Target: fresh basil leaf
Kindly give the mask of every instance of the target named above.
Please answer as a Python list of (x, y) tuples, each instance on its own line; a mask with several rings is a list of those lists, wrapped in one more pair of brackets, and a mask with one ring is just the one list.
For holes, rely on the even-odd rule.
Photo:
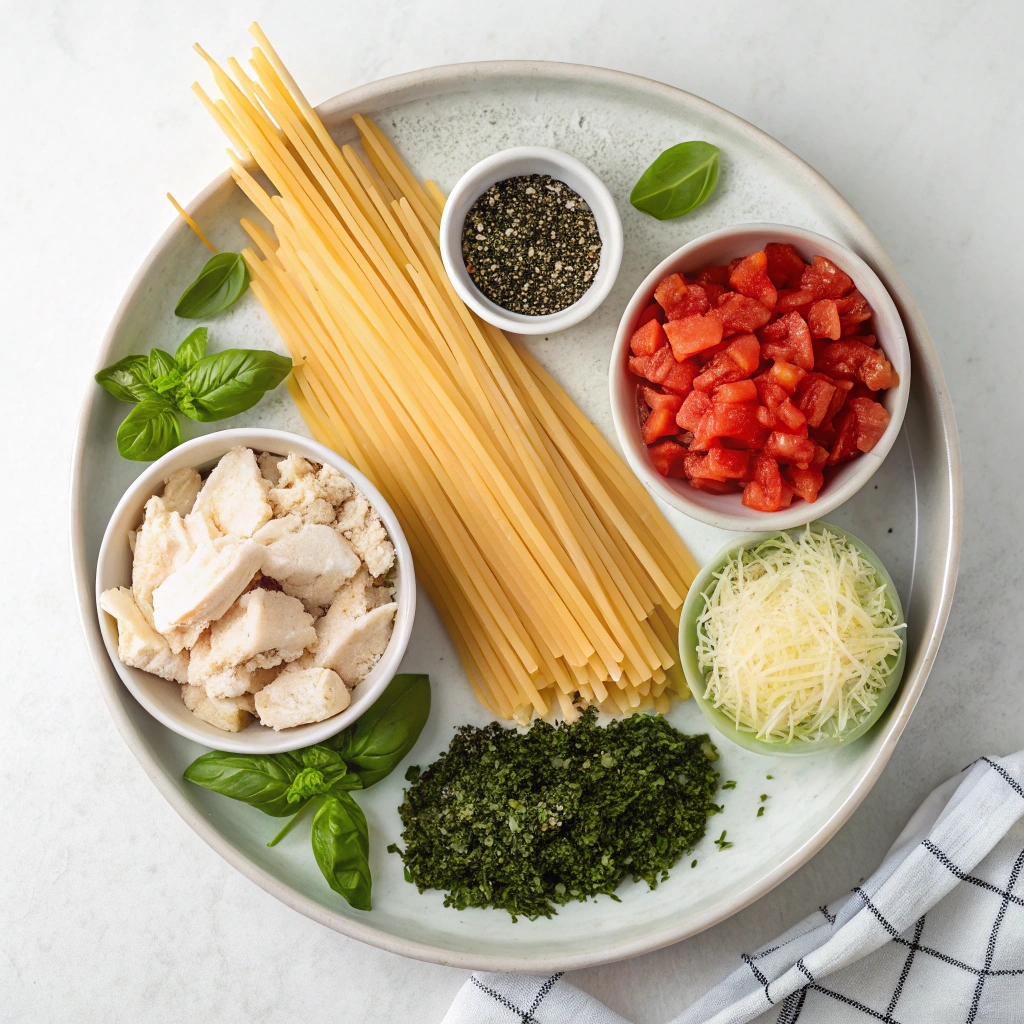
[(141, 400), (151, 393), (149, 384), (153, 376), (151, 371), (149, 358), (142, 355), (130, 355), (98, 372), (95, 376), (95, 380), (119, 401), (134, 403)]
[(431, 700), (429, 678), (426, 674), (400, 674), (395, 677), (375, 704), (354, 723), (326, 742), (343, 757), (350, 770), (361, 779), (364, 789), (387, 776), (404, 758), (413, 747), (429, 715)]
[(243, 412), (255, 405), (267, 391), (274, 389), (287, 377), (292, 365), (290, 359), (269, 351), (261, 350), (230, 349), (200, 359), (184, 374), (183, 390), (178, 400), (179, 410), (194, 420), (205, 422), (223, 419)]
[(318, 866), (332, 889), (344, 897), (353, 908), (368, 911), (372, 909), (368, 829), (365, 816), (357, 803), (346, 792), (326, 798), (314, 817), (311, 830), (312, 847)]
[(170, 374), (176, 370), (174, 358), (167, 352), (158, 348), (153, 348), (150, 353), (149, 360), (151, 377), (153, 381), (163, 376)]
[(207, 262), (194, 282), (185, 290), (175, 309), (175, 314), (181, 318), (196, 319), (208, 318), (230, 307), (245, 293), (249, 283), (249, 271), (243, 257), (239, 253), (223, 252), (214, 256)]
[(630, 194), (630, 202), (636, 208), (661, 220), (673, 219), (690, 212), (704, 203), (714, 190), (718, 178), (720, 162), (720, 150), (705, 141), (689, 141), (672, 147), (660, 154), (641, 176)]
[(126, 459), (136, 461), (154, 461), (181, 443), (182, 438), (180, 425), (174, 408), (164, 398), (154, 395), (143, 399), (131, 410), (118, 429), (116, 436), (118, 451)]
[(305, 766), (292, 781), (286, 794), (286, 799), (289, 804), (300, 804), (305, 802), (308, 798), (319, 795), (327, 790), (327, 784), (323, 774), (319, 769)]
[(294, 752), (301, 761), (304, 767), (311, 768), (340, 768), (347, 770), (344, 761), (338, 753), (325, 745), (317, 744)]
[(271, 816), (282, 817), (293, 815), (308, 802), (308, 795), (289, 802), (288, 795), (303, 766), (288, 755), (249, 755), (218, 751), (211, 751), (197, 758), (184, 772), (185, 779), (219, 794), (245, 802)]
[(175, 352), (174, 361), (181, 371), (187, 371), (200, 359), (206, 355), (208, 330), (206, 327), (199, 327), (190, 333), (181, 343)]
[(341, 773), (328, 768), (324, 773), (327, 786), (326, 792), (331, 793), (349, 792), (355, 790), (360, 790), (364, 788), (359, 775), (354, 772)]

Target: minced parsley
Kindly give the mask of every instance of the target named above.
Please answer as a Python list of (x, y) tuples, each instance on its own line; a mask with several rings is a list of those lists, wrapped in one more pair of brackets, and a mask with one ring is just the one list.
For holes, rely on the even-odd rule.
[(405, 849), (399, 851), (410, 879), (422, 891), (432, 888), (445, 891), (445, 905), (459, 909), (494, 906), (531, 919), (553, 916), (557, 906), (603, 894), (611, 896), (628, 875), (655, 888), (673, 865), (703, 837), (719, 777), (711, 764), (718, 756), (708, 737), (682, 735), (661, 716), (637, 715), (599, 727), (592, 708), (572, 724), (536, 722), (525, 734), (493, 723), (483, 728), (461, 726), (447, 751), (424, 771), (407, 776), (412, 783), (400, 808)]

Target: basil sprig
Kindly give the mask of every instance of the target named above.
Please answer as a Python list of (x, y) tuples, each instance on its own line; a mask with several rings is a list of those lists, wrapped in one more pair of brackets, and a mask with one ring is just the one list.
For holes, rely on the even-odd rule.
[(214, 792), (239, 800), (273, 817), (290, 817), (290, 821), (267, 845), (274, 845), (298, 822), (301, 812), (315, 808), (311, 829), (311, 840), (315, 859), (330, 887), (357, 909), (371, 910), (371, 878), (369, 864), (369, 834), (365, 816), (351, 792), (370, 787), (391, 773), (412, 749), (430, 713), (430, 678), (424, 674), (396, 675), (377, 702), (350, 726), (324, 743), (282, 754), (256, 755), (211, 751), (197, 758), (184, 772), (185, 779)]
[(222, 252), (213, 256), (205, 265), (196, 279), (181, 296), (175, 309), (176, 316), (188, 319), (203, 319), (211, 317), (233, 305), (247, 290), (249, 283), (249, 271), (244, 259), (239, 253)]
[(351, 726), (326, 742), (344, 759), (350, 770), (360, 778), (365, 789), (386, 777), (405, 757), (426, 722), (430, 709), (428, 677), (419, 675), (400, 675), (395, 677), (378, 701)]
[(118, 400), (137, 404), (122, 423), (117, 433), (118, 450), (122, 457), (137, 461), (151, 461), (160, 457), (181, 443), (182, 436), (177, 414), (182, 413), (195, 421), (208, 422), (236, 415), (254, 406), (266, 392), (275, 389), (290, 372), (292, 364), (289, 358), (264, 350), (230, 349), (207, 356), (207, 328), (199, 327), (186, 337), (173, 355), (158, 348), (152, 350), (149, 356), (137, 355), (128, 356), (96, 374), (95, 380)]
[(689, 141), (674, 146), (661, 153), (640, 177), (630, 195), (630, 202), (636, 208), (661, 220), (677, 218), (701, 206), (712, 194), (718, 179), (720, 160), (720, 150), (709, 143), (701, 141)]

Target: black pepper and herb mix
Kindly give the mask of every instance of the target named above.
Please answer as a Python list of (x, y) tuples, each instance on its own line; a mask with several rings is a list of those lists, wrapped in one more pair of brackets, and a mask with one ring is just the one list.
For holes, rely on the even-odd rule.
[(430, 888), (444, 890), (446, 907), (503, 907), (513, 917), (551, 917), (557, 906), (603, 894), (611, 896), (628, 875), (653, 887), (668, 877), (668, 870), (704, 836), (719, 778), (711, 764), (718, 756), (707, 735), (687, 736), (674, 729), (662, 716), (636, 715), (599, 728), (593, 708), (572, 724), (538, 721), (525, 734), (493, 723), (483, 728), (461, 726), (447, 751), (423, 772), (411, 768), (406, 778), (412, 783), (401, 806), (404, 851), (394, 844), (388, 850), (401, 854), (408, 878), (422, 891)]
[(480, 291), (503, 309), (526, 315), (548, 315), (567, 308), (580, 299), (591, 285), (599, 267), (602, 244), (594, 215), (586, 201), (568, 185), (548, 175), (535, 174), (511, 177), (495, 183), (478, 198), (468, 213), (463, 226), (462, 251), (467, 271)]

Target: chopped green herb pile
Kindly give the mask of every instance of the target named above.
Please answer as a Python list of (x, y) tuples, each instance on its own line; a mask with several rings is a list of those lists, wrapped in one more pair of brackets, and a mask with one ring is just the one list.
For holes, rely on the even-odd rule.
[(400, 808), (406, 850), (400, 851), (409, 878), (422, 891), (431, 888), (445, 890), (445, 905), (458, 908), (494, 906), (531, 919), (553, 916), (556, 906), (602, 894), (612, 895), (627, 875), (654, 888), (673, 865), (703, 837), (719, 777), (711, 764), (718, 756), (707, 735), (683, 736), (661, 716), (637, 715), (599, 728), (592, 708), (572, 724), (536, 722), (526, 734), (493, 723), (484, 728), (461, 726), (447, 751), (421, 773), (409, 772), (411, 785)]

